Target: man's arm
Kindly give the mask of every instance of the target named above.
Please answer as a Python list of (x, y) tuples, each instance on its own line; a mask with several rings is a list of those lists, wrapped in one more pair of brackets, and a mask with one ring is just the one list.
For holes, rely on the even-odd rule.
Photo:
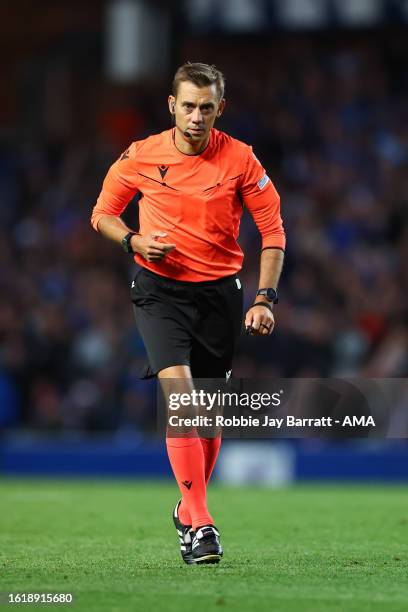
[[(258, 289), (271, 287), (277, 289), (283, 265), (284, 257), (284, 253), (282, 249), (278, 248), (266, 248), (261, 253), (259, 285)], [(256, 301), (265, 301), (264, 296), (257, 296)]]
[[(257, 158), (248, 150), (247, 162), (240, 190), (241, 195), (260, 232), (262, 240), (262, 246), (259, 283), (259, 288), (272, 288), (276, 290), (282, 269), (284, 256), (285, 240), (285, 234), (280, 213), (280, 198), (274, 186)], [(253, 306), (249, 308), (245, 320), (246, 327), (255, 335), (267, 335), (272, 332), (274, 325), (274, 318), (272, 312), (273, 305), (263, 296), (255, 296), (254, 304), (262, 303), (267, 305)]]
[[(259, 288), (277, 288), (283, 265), (284, 257), (283, 249), (267, 248), (261, 252)], [(272, 311), (267, 307), (260, 305), (251, 307), (247, 312), (245, 319), (245, 327), (250, 329), (253, 335), (267, 335), (272, 333), (275, 323)], [(254, 303), (258, 303), (265, 304), (266, 298), (262, 296), (255, 296)], [(270, 308), (273, 309), (273, 304), (269, 303)]]
[[(127, 226), (119, 216), (115, 216), (107, 214), (103, 214), (99, 219), (97, 223), (97, 229), (104, 237), (109, 239), (120, 244), (125, 236), (130, 232), (134, 231)], [(132, 247), (135, 236), (132, 236)]]
[[(143, 236), (139, 233), (132, 236), (130, 242), (133, 252), (142, 255), (148, 262), (157, 262), (163, 259), (165, 255), (174, 249), (176, 245), (167, 243), (162, 243), (157, 239), (164, 238), (167, 234), (160, 231), (156, 231), (147, 236)], [(120, 217), (109, 215), (104, 215), (99, 218), (97, 225), (98, 231), (105, 237), (117, 243), (121, 244), (124, 237), (133, 230), (129, 229)]]
[[(128, 150), (111, 166), (104, 180), (102, 189), (92, 213), (91, 222), (92, 226), (105, 237), (117, 243), (121, 244), (125, 236), (132, 231), (123, 221), (120, 216), (126, 208), (128, 204), (138, 191), (135, 168), (136, 148), (136, 143), (132, 143)], [(163, 243), (159, 241), (167, 235), (163, 232), (158, 231), (146, 236), (136, 234), (131, 237), (130, 243), (134, 253), (138, 253), (149, 262), (158, 262), (169, 252), (174, 249), (176, 245)]]

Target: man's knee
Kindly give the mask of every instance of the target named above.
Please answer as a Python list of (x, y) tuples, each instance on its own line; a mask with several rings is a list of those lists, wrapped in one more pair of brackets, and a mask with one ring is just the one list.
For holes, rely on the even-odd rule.
[(157, 373), (163, 393), (169, 415), (174, 414), (173, 410), (177, 410), (177, 416), (181, 418), (192, 418), (197, 415), (197, 409), (191, 401), (192, 393), (194, 387), (190, 367), (186, 365), (175, 365), (164, 369)]
[(189, 365), (175, 365), (163, 369), (159, 371), (157, 375), (160, 380), (161, 381), (165, 379), (192, 379), (191, 369)]

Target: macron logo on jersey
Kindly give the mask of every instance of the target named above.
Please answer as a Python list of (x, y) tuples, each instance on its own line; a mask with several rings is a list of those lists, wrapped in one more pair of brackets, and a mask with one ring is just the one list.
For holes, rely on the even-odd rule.
[(270, 180), (267, 174), (265, 173), (261, 179), (259, 180), (257, 184), (259, 189), (262, 190), (265, 186)]
[(164, 180), (166, 174), (169, 168), (169, 166), (165, 166), (163, 163), (162, 165), (158, 166), (158, 169), (160, 173), (162, 180)]

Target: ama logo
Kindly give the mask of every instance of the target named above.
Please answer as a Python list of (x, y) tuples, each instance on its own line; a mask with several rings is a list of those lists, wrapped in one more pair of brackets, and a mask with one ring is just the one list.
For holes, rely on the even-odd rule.
[(342, 426), (357, 427), (355, 426), (370, 427), (375, 427), (375, 422), (373, 416), (360, 416), (354, 415), (352, 416), (345, 416), (342, 423)]

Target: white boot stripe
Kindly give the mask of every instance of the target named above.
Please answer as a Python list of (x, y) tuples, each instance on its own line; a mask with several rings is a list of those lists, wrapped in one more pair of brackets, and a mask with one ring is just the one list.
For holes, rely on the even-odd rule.
[(202, 539), (204, 536), (203, 531), (204, 529), (212, 532), (214, 535), (219, 537), (220, 534), (219, 534), (218, 530), (211, 526), (207, 526), (200, 528), (196, 531), (195, 536), (195, 538)]

